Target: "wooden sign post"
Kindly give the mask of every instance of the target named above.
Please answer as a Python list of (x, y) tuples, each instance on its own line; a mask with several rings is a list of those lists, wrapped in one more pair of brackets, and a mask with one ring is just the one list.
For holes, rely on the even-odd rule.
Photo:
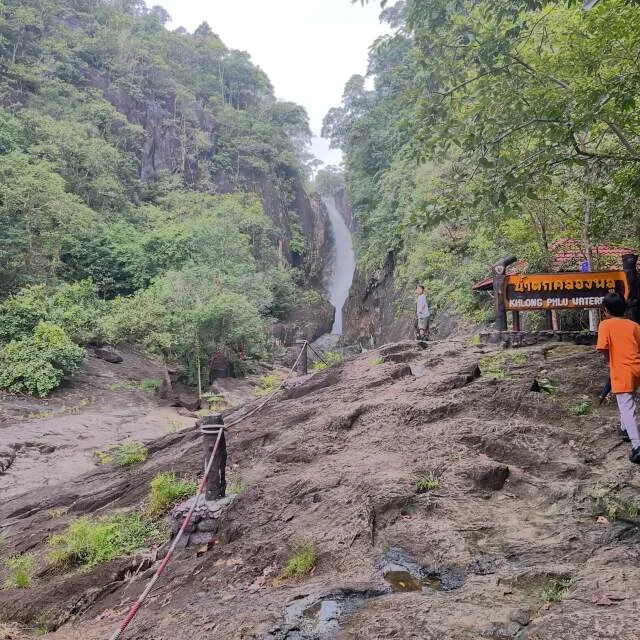
[(511, 311), (513, 315), (513, 331), (521, 331), (520, 314), (524, 311), (545, 311), (547, 323), (547, 329), (551, 329), (553, 312), (562, 309), (596, 309), (601, 307), (604, 298), (608, 293), (615, 292), (626, 298), (629, 309), (629, 317), (640, 324), (640, 282), (637, 271), (638, 256), (634, 254), (623, 255), (623, 271), (549, 273), (506, 275), (506, 268), (516, 260), (512, 256), (495, 264), (492, 269), (496, 319), (496, 329), (502, 332), (507, 330), (507, 312)]

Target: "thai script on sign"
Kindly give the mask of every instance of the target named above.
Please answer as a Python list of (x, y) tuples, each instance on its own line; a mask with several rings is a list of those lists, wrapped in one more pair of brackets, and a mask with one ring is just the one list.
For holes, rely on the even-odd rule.
[(505, 278), (504, 296), (506, 309), (515, 311), (522, 310), (577, 308), (593, 308), (601, 306), (604, 296), (611, 292), (616, 292), (626, 296), (627, 288), (625, 273), (621, 271), (608, 271), (610, 272), (543, 274), (510, 275)]

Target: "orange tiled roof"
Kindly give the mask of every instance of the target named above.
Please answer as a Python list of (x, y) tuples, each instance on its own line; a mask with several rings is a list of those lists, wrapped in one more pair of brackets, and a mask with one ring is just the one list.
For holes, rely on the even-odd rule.
[[(581, 263), (587, 259), (581, 241), (573, 239), (563, 239), (552, 242), (548, 249), (552, 255), (551, 272), (560, 272), (579, 271)], [(622, 255), (638, 252), (634, 249), (623, 247), (614, 247), (603, 245), (595, 245), (592, 247), (593, 259), (592, 270), (622, 270)], [(507, 274), (527, 273), (528, 263), (519, 260), (507, 268)], [(488, 277), (474, 284), (472, 288), (476, 290), (490, 289), (493, 282), (492, 278)]]

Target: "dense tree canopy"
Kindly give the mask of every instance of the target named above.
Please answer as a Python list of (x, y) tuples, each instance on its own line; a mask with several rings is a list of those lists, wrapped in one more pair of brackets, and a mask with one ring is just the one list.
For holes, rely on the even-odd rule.
[(582, 1), (561, 3), (533, 0), (506, 3), (495, 0), (410, 0), (385, 4), (384, 16), (396, 32), (377, 41), (371, 50), (369, 72), (375, 83), (370, 91), (364, 77), (356, 76), (346, 84), (342, 106), (327, 114), (324, 132), (345, 151), (348, 188), (354, 203), (359, 230), (358, 247), (362, 266), (379, 263), (390, 250), (398, 255), (398, 276), (431, 280), (432, 290), (453, 291), (458, 310), (473, 312), (476, 303), (468, 291), (472, 280), (486, 272), (487, 265), (505, 252), (514, 252), (538, 267), (547, 264), (549, 244), (559, 237), (579, 238), (588, 257), (594, 242), (638, 245), (640, 230), (639, 200), (640, 194), (640, 76), (637, 57), (640, 46), (640, 8), (635, 1), (603, 0), (585, 11)]
[[(99, 338), (140, 343), (159, 354), (191, 366), (220, 348), (261, 355), (265, 348), (264, 327), (272, 319), (290, 310), (297, 287), (305, 284), (304, 273), (288, 266), (293, 249), (304, 270), (305, 239), (301, 234), (295, 199), (307, 172), (304, 162), (310, 134), (306, 111), (296, 104), (276, 101), (269, 78), (243, 52), (229, 49), (205, 22), (191, 35), (183, 29), (168, 31), (166, 10), (137, 0), (0, 0), (0, 304), (3, 310), (0, 355), (18, 371), (17, 346), (43, 343), (41, 323), (50, 323), (79, 342)], [(42, 384), (16, 381), (4, 385), (39, 392), (61, 377), (41, 367)], [(72, 305), (60, 302), (75, 286), (83, 290)], [(78, 365), (75, 351), (67, 364), (61, 372)]]

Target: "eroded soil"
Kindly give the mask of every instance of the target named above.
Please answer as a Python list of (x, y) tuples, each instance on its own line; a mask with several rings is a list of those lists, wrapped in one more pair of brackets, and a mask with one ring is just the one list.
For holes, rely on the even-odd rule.
[[(572, 415), (585, 400), (594, 401), (605, 373), (601, 359), (588, 347), (557, 345), (504, 353), (504, 359), (485, 360), (496, 352), (458, 342), (440, 342), (421, 352), (411, 343), (390, 345), (325, 371), (283, 393), (261, 413), (232, 429), (227, 437), (231, 463), (248, 487), (226, 514), (219, 544), (199, 556), (195, 549), (180, 552), (125, 636), (142, 640), (195, 640), (215, 637), (250, 640), (373, 640), (381, 638), (475, 640), (482, 638), (530, 640), (638, 639), (636, 614), (640, 601), (639, 534), (636, 505), (640, 470), (627, 461), (628, 446), (617, 441), (615, 408), (611, 405), (585, 416)], [(143, 588), (154, 568), (152, 556), (117, 560), (88, 574), (52, 571), (45, 562), (45, 540), (80, 514), (141, 508), (152, 476), (164, 468), (195, 475), (200, 469), (200, 445), (195, 428), (158, 438), (148, 461), (128, 473), (107, 467), (3, 501), (0, 513), (8, 537), (2, 554), (30, 551), (42, 558), (42, 569), (30, 590), (0, 590), (0, 610), (6, 620), (25, 625), (64, 625), (47, 637), (90, 640), (107, 637)], [(313, 540), (319, 552), (318, 566), (311, 576), (297, 581), (275, 579), (296, 541)], [(551, 395), (529, 391), (534, 379), (548, 378), (556, 389)], [(418, 491), (417, 480), (431, 470), (438, 479), (437, 486)], [(476, 364), (498, 377), (473, 377)]]

